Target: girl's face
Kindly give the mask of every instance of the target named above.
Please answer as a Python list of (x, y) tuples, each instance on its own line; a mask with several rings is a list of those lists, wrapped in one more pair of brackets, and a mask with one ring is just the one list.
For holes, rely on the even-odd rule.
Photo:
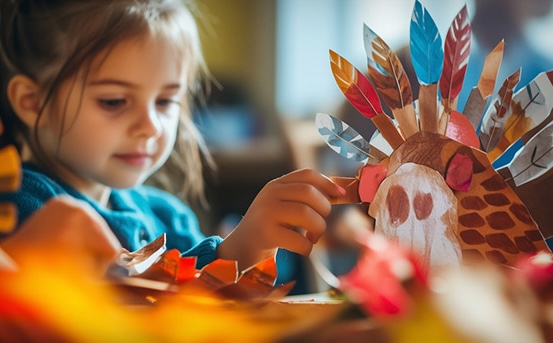
[(98, 200), (105, 194), (106, 189), (131, 187), (141, 183), (166, 161), (174, 145), (181, 106), (187, 89), (184, 65), (164, 39), (145, 38), (120, 42), (99, 64), (93, 64), (89, 75), (85, 78), (80, 74), (63, 84), (53, 105), (47, 109), (41, 119), (38, 129), (40, 143), (50, 159), (55, 162), (57, 176), (85, 194)]

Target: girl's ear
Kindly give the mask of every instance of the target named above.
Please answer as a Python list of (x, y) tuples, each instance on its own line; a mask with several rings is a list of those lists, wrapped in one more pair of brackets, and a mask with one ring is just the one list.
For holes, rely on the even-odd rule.
[(36, 120), (39, 112), (40, 104), (40, 93), (38, 84), (27, 76), (20, 74), (16, 74), (9, 82), (7, 89), (7, 95), (14, 112), (16, 113), (20, 120), (30, 127), (36, 125)]

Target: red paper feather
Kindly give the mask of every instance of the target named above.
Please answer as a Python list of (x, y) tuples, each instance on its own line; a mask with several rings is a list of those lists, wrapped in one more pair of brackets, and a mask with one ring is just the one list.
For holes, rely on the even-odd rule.
[(445, 42), (444, 53), (444, 59), (443, 70), (439, 83), (445, 114), (456, 108), (456, 104), (457, 98), (461, 90), (463, 83), (470, 53), (471, 36), (472, 32), (467, 9), (465, 5), (459, 12), (449, 28)]
[(331, 68), (336, 81), (338, 85), (350, 103), (363, 115), (368, 118), (372, 118), (378, 114), (383, 112), (378, 94), (367, 78), (347, 60), (330, 49)]
[(390, 145), (393, 149), (397, 148), (405, 141), (390, 118), (383, 112), (379, 96), (374, 88), (365, 75), (353, 66), (350, 62), (330, 49), (331, 68), (336, 81), (338, 85), (350, 103), (364, 116), (371, 119), (383, 137)]

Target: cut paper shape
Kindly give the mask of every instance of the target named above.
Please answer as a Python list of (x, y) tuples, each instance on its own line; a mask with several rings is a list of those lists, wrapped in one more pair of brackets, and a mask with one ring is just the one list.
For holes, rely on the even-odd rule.
[(517, 187), (536, 179), (545, 174), (553, 167), (553, 122), (551, 122), (536, 134), (521, 148), (507, 167), (512, 177), (513, 182)]
[(470, 48), (472, 32), (466, 5), (465, 4), (454, 19), (447, 33), (444, 45), (444, 62), (441, 76), (439, 82), (439, 87), (441, 95), (441, 102), (444, 108), (440, 121), (445, 123), (441, 125), (444, 129), (439, 131), (443, 133), (445, 129), (447, 123), (447, 119), (442, 119), (448, 116), (449, 112), (456, 109), (457, 99), (463, 84), (470, 53)]
[(381, 165), (375, 165), (373, 166), (369, 165), (360, 169), (359, 176), (359, 197), (362, 202), (370, 203), (374, 201), (374, 197), (381, 183), (385, 179), (387, 172), (386, 166)]
[(179, 261), (181, 257), (180, 251), (176, 249), (166, 250), (159, 258), (158, 257), (155, 261), (147, 270), (140, 274), (140, 277), (149, 279), (171, 283), (175, 283), (179, 272), (178, 269), (180, 264)]
[(235, 283), (238, 278), (239, 274), (238, 266), (236, 261), (218, 259), (203, 267), (197, 278), (196, 278), (186, 285), (187, 287), (191, 286), (213, 290), (217, 290), (227, 285)]
[(450, 266), (460, 266), (462, 261), (461, 250), (458, 238), (456, 234), (458, 217), (457, 212), (457, 199), (440, 174), (434, 170), (425, 166), (413, 163), (405, 163), (383, 181), (374, 199), (369, 208), (369, 214), (375, 218), (375, 232), (391, 239), (396, 240), (403, 246), (407, 247), (419, 255), (423, 266), (430, 268), (436, 268)]
[(125, 252), (121, 254), (115, 263), (127, 271), (127, 276), (132, 276), (144, 273), (147, 270), (157, 261), (166, 250), (166, 235), (162, 234), (153, 241), (135, 252)]
[(460, 154), (456, 154), (451, 160), (447, 168), (446, 177), (445, 181), (453, 190), (464, 191), (464, 192), (469, 191), (472, 179), (473, 169), (473, 165), (472, 160), (468, 157), (464, 155)]
[(369, 143), (356, 131), (346, 123), (328, 114), (322, 113), (318, 113), (316, 117), (316, 125), (319, 132), (323, 137), (328, 146), (332, 148), (334, 151), (348, 159), (358, 162), (367, 163), (369, 159)]
[(14, 146), (10, 145), (0, 149), (0, 192), (14, 192), (18, 190), (20, 186), (21, 182), (21, 172), (20, 168), (21, 162), (17, 150)]
[(218, 259), (206, 265), (200, 271), (195, 268), (197, 257), (181, 257), (181, 253), (176, 249), (167, 250), (165, 233), (156, 239), (142, 248), (134, 252), (124, 252), (108, 271), (108, 276), (114, 284), (127, 288), (132, 294), (128, 297), (134, 302), (141, 303), (140, 299), (154, 299), (164, 293), (195, 292), (213, 293), (226, 298), (245, 300), (277, 300), (287, 295), (294, 285), (295, 281), (280, 285), (275, 285), (277, 276), (276, 255), (263, 261), (239, 273), (237, 261)]
[[(517, 153), (529, 140), (552, 121), (553, 121), (553, 109), (548, 116), (539, 124), (525, 133), (518, 139), (513, 143), (495, 159), (494, 159), (492, 164), (494, 168), (498, 170), (503, 167), (507, 166), (512, 160)], [(491, 161), (491, 155), (497, 148), (488, 153), (488, 158), (489, 157)], [(504, 135), (501, 139), (502, 140), (506, 139)]]
[(194, 279), (198, 277), (197, 271), (195, 267), (197, 262), (197, 257), (181, 257), (178, 262), (178, 266), (177, 273), (175, 279), (176, 283), (183, 283)]
[(521, 69), (519, 69), (505, 79), (505, 80), (488, 110), (483, 117), (479, 137), (480, 137), (482, 150), (487, 152), (496, 147), (503, 133), (505, 124), (511, 113), (511, 105), (513, 94), (513, 90), (519, 82), (520, 78)]
[(274, 300), (280, 299), (287, 294), (295, 284), (295, 280), (282, 285), (275, 286), (275, 282), (277, 275), (275, 256), (253, 266), (243, 271), (236, 282), (223, 287), (217, 290), (217, 293), (227, 298), (247, 300), (257, 299)]
[(418, 124), (414, 109), (410, 83), (407, 75), (398, 57), (382, 39), (372, 30), (366, 25), (364, 25), (364, 42), (367, 59), (369, 77), (375, 82), (376, 88), (383, 100), (392, 111), (394, 117), (398, 123), (399, 127), (404, 137), (408, 137), (413, 134), (419, 131)]
[[(18, 190), (20, 186), (22, 177), (21, 168), (21, 163), (19, 155), (16, 148), (10, 145), (0, 149), (0, 193), (7, 192), (14, 192)], [(12, 231), (17, 222), (17, 209), (15, 205), (10, 203), (0, 203), (0, 233), (6, 233)]]
[(345, 177), (331, 177), (332, 181), (341, 187), (346, 191), (345, 195), (339, 198), (330, 198), (332, 204), (353, 204), (362, 202), (359, 196), (359, 181), (357, 178)]
[(451, 138), (469, 146), (476, 148), (480, 148), (480, 142), (479, 138), (476, 133), (472, 128), (469, 118), (462, 114), (454, 110), (452, 110), (449, 115), (449, 119), (446, 130), (445, 135)]
[(17, 222), (17, 208), (14, 204), (8, 203), (0, 203), (0, 232), (4, 233), (11, 232), (15, 226)]
[(383, 112), (379, 97), (376, 91), (365, 76), (348, 61), (330, 49), (331, 68), (337, 84), (348, 100), (362, 115), (372, 120), (376, 127), (389, 144), (394, 148), (396, 148), (403, 143), (403, 138), (389, 117)]
[(438, 29), (432, 17), (419, 0), (415, 2), (410, 24), (410, 51), (411, 57), (418, 81), (422, 85), (427, 85), (439, 82), (442, 71), (444, 54), (441, 37)]
[(438, 120), (438, 108), (437, 104), (438, 94), (438, 82), (441, 76), (444, 58), (444, 54), (441, 37), (438, 29), (432, 17), (423, 5), (417, 0), (415, 3), (411, 19), (410, 28), (410, 52), (413, 65), (419, 84), (419, 120), (421, 130), (428, 132), (437, 132)]
[(553, 108), (553, 70), (547, 72), (543, 72), (539, 74), (527, 85), (516, 92), (513, 96), (511, 104), (511, 113), (506, 120), (503, 136), (500, 139), (496, 147), (488, 153), (490, 161), (494, 161), (523, 135), (539, 125), (548, 118)]
[(504, 40), (501, 40), (493, 50), (486, 56), (480, 77), (477, 85), (472, 88), (463, 111), (471, 123), (475, 131), (479, 131), (480, 122), (485, 109), (487, 100), (493, 93), (500, 65), (503, 58), (504, 48)]

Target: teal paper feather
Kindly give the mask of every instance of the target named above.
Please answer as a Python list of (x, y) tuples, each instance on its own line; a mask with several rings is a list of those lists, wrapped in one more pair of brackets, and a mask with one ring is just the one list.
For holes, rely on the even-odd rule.
[(330, 147), (336, 152), (347, 159), (363, 163), (367, 162), (369, 158), (369, 143), (356, 131), (346, 123), (326, 113), (317, 113), (316, 118), (316, 124), (318, 131), (329, 147)]
[(432, 17), (423, 5), (418, 0), (415, 2), (410, 25), (410, 49), (412, 61), (419, 83), (426, 85), (438, 82), (442, 72), (444, 53), (442, 44), (442, 40), (437, 27)]

